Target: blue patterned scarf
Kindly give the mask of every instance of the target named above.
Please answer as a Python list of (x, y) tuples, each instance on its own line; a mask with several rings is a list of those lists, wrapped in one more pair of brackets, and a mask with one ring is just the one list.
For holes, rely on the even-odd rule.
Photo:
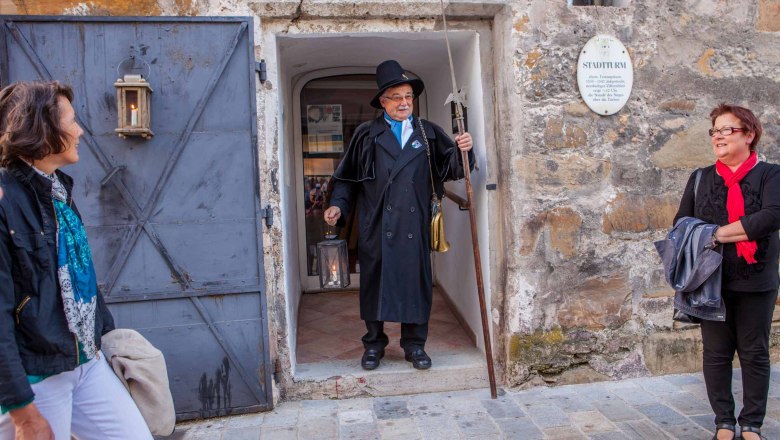
[(77, 215), (66, 203), (55, 198), (54, 203), (58, 224), (58, 276), (62, 293), (64, 309), (70, 331), (76, 334), (85, 355), (90, 359), (95, 356), (96, 351), (95, 336), (95, 318), (97, 299), (97, 282), (88, 241), (83, 224)]
[(49, 175), (34, 167), (34, 170), (52, 182), (52, 195), (57, 224), (58, 279), (66, 318), (69, 330), (77, 336), (79, 350), (87, 359), (91, 359), (96, 355), (95, 321), (97, 301), (97, 283), (91, 253), (84, 226), (77, 214), (67, 203), (68, 195), (67, 191), (55, 173)]

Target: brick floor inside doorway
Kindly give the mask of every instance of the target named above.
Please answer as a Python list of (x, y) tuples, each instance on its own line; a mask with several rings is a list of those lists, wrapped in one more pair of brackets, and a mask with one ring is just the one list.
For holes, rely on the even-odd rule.
[[(299, 364), (313, 363), (331, 360), (341, 360), (360, 359), (363, 349), (360, 338), (365, 334), (365, 326), (359, 315), (359, 300), (357, 290), (348, 292), (331, 292), (302, 295), (298, 323), (297, 346), (297, 360)], [(425, 350), (433, 357), (438, 353), (446, 353), (475, 347), (473, 343), (452, 312), (438, 290), (434, 288), (432, 312), (429, 324), (429, 334)], [(387, 322), (384, 329), (391, 341), (386, 350), (386, 357), (403, 358), (403, 350), (399, 347), (400, 331), (400, 324)]]

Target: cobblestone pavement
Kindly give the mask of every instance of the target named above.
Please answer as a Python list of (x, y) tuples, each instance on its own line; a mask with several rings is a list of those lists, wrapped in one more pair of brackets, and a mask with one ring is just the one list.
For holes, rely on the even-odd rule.
[[(338, 439), (441, 439), (445, 440), (460, 439), (582, 439), (605, 440), (632, 439), (664, 439), (709, 440), (713, 434), (713, 420), (701, 373), (632, 379), (623, 381), (541, 388), (505, 393), (495, 400), (491, 400), (487, 389), (390, 397), (282, 402), (271, 412), (206, 420), (178, 426), (173, 438), (179, 440)], [(763, 429), (767, 439), (780, 439), (780, 366), (773, 366), (767, 415)], [(741, 402), (740, 370), (735, 370), (734, 380), (735, 398)]]

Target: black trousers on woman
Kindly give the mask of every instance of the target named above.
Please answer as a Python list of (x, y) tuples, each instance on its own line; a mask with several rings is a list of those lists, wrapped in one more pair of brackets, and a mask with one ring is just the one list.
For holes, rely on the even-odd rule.
[(740, 292), (723, 290), (722, 295), (726, 308), (726, 322), (702, 320), (701, 327), (704, 351), (703, 356), (703, 371), (709, 400), (715, 415), (715, 424), (724, 423), (735, 424), (737, 420), (734, 416), (735, 405), (732, 393), (732, 366), (735, 350), (739, 357), (742, 373), (743, 395), (743, 408), (739, 416), (738, 421), (741, 426), (761, 427), (765, 416), (770, 378), (769, 337), (773, 311), (778, 294), (777, 290), (758, 292)]

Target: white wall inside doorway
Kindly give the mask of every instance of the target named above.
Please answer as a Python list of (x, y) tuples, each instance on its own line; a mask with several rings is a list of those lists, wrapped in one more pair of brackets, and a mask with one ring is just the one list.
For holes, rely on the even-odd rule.
[[(285, 272), (288, 300), (288, 339), (293, 367), (295, 359), (298, 306), (302, 292), (300, 280), (301, 269), (297, 255), (299, 238), (290, 237), (298, 234), (298, 216), (295, 202), (299, 183), (296, 177), (293, 113), (294, 104), (299, 98), (293, 91), (300, 80), (316, 70), (355, 68), (357, 72), (364, 72), (387, 59), (396, 59), (406, 69), (419, 75), (426, 85), (428, 119), (447, 129), (451, 126), (449, 104), (444, 105), (451, 88), (445, 40), (442, 32), (397, 33), (335, 34), (278, 35), (276, 48), (279, 62), (281, 98), (279, 102), (280, 126), (280, 182), (284, 184), (282, 213), (285, 237)], [(481, 170), (472, 174), (478, 216), (483, 271), (489, 310), (490, 306), (488, 250), (489, 244), (487, 221), (485, 183), (488, 179), (485, 155), (486, 119), (492, 120), (492, 107), (486, 107), (483, 96), (483, 87), (489, 86), (481, 68), (479, 34), (475, 31), (450, 31), (450, 37), (459, 85), (467, 87), (469, 99), (469, 128), (474, 138)], [(476, 291), (468, 213), (458, 211), (457, 206), (447, 201), (446, 210), (446, 233), (452, 247), (449, 253), (434, 256), (435, 279), (447, 292), (458, 310), (477, 337), (478, 344), (483, 350), (481, 327)], [(465, 196), (462, 182), (448, 184), (451, 189)]]

